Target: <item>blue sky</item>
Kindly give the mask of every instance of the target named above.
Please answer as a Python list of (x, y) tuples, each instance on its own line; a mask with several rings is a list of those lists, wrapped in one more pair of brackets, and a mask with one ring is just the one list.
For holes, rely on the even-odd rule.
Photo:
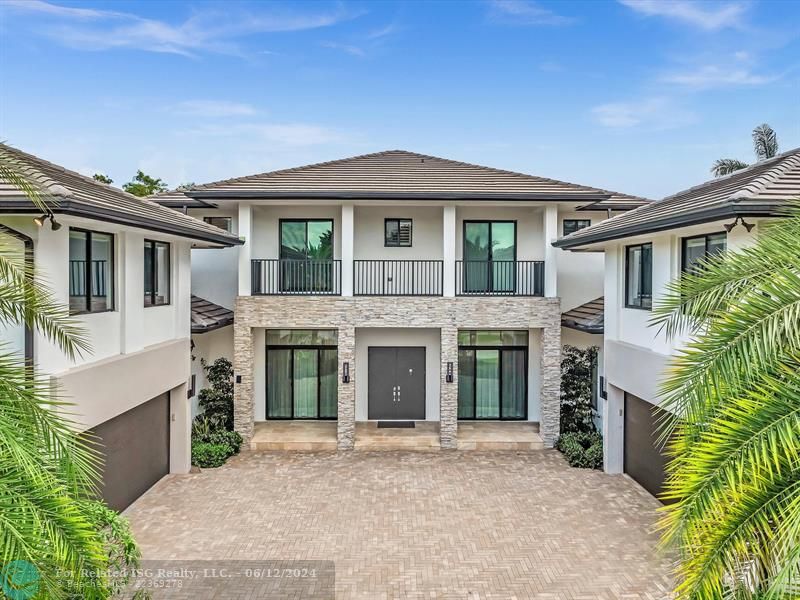
[(170, 183), (202, 182), (387, 149), (400, 148), (658, 198), (708, 179), (711, 163), (719, 156), (753, 160), (750, 130), (764, 121), (775, 127), (783, 150), (800, 146), (800, 2), (642, 0), (559, 2), (513, 0), (414, 3), (58, 2), (4, 0), (0, 2), (0, 139), (82, 173), (105, 172), (120, 186), (139, 168)]

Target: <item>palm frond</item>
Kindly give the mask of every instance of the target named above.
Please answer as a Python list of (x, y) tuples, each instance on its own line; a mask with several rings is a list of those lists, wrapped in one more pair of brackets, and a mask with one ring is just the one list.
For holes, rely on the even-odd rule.
[(774, 157), (778, 154), (779, 147), (776, 132), (767, 124), (765, 123), (758, 126), (753, 130), (752, 135), (754, 150), (758, 160), (763, 160)]
[(715, 177), (721, 177), (750, 166), (746, 163), (737, 159), (724, 158), (726, 159), (717, 159), (712, 166), (711, 171)]

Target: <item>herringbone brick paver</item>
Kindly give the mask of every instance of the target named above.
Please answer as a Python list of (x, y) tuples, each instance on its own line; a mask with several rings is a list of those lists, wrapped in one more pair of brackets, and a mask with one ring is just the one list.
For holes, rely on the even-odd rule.
[(248, 453), (235, 458), (221, 468), (184, 476), (170, 476), (135, 503), (127, 512), (146, 559), (268, 560), (333, 560), (336, 568), (336, 597), (371, 599), (529, 599), (550, 600), (661, 599), (670, 597), (670, 559), (655, 552), (657, 538), (652, 531), (659, 503), (626, 477), (569, 468), (558, 452), (546, 451), (529, 453), (477, 452), (404, 453), (398, 452), (295, 453)]

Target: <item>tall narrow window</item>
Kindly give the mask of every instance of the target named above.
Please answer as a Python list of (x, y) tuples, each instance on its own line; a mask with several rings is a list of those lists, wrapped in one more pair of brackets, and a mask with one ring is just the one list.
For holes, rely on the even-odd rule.
[(726, 233), (711, 234), (691, 237), (682, 239), (682, 270), (688, 272), (696, 270), (699, 262), (709, 257), (725, 251), (726, 247)]
[(385, 247), (412, 247), (412, 219), (403, 219), (387, 218), (385, 221)]
[(144, 245), (144, 306), (151, 306), (166, 305), (170, 303), (170, 243), (145, 240)]
[(626, 307), (651, 310), (652, 304), (652, 243), (647, 243), (626, 247)]
[(114, 239), (112, 234), (76, 229), (72, 228), (69, 233), (69, 283), (70, 313), (100, 312), (113, 310), (113, 294), (114, 280), (113, 271)]

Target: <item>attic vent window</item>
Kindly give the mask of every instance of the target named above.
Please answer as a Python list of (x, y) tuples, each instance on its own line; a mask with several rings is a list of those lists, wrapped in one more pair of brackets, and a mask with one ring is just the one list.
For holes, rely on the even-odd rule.
[(412, 247), (412, 219), (405, 219), (389, 218), (385, 220), (385, 247)]

